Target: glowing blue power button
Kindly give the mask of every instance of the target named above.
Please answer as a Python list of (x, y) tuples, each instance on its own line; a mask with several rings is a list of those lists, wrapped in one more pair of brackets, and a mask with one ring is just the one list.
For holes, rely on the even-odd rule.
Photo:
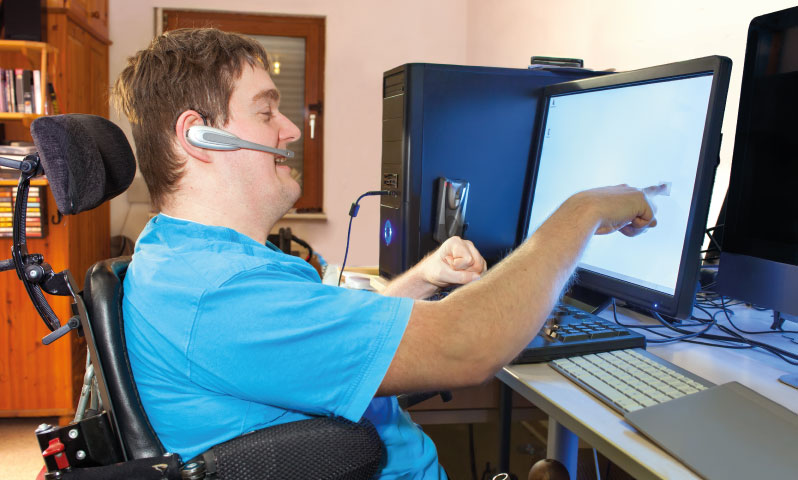
[(390, 220), (386, 220), (383, 230), (383, 235), (384, 241), (386, 246), (389, 246), (391, 243), (393, 235), (393, 229)]

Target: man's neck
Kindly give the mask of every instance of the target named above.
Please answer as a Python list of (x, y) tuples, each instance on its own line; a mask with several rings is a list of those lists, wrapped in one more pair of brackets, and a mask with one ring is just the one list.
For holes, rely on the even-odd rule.
[(251, 211), (246, 208), (239, 207), (233, 208), (225, 208), (221, 203), (209, 205), (205, 204), (187, 206), (184, 202), (172, 201), (162, 207), (162, 213), (173, 217), (211, 226), (217, 226), (229, 228), (249, 237), (261, 244), (265, 244), (268, 233), (282, 215), (277, 216), (273, 219), (266, 220), (261, 215), (252, 215)]

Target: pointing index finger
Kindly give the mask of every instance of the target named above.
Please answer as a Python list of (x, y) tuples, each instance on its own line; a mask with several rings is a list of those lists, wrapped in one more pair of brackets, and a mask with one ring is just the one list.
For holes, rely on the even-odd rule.
[(658, 195), (665, 196), (670, 196), (672, 182), (663, 182), (658, 185), (650, 186), (641, 190), (648, 196), (654, 196)]

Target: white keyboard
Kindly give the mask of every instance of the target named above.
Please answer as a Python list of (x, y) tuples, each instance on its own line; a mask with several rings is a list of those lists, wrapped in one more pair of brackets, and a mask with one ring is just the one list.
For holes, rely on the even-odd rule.
[(628, 349), (559, 359), (549, 362), (550, 366), (589, 391), (610, 406), (621, 413), (634, 411), (703, 390), (714, 385), (703, 379), (641, 349)]

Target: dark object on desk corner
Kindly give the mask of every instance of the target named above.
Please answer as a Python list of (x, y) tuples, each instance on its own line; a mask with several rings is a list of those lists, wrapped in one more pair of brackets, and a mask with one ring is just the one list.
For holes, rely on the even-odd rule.
[(584, 68), (584, 63), (583, 59), (560, 57), (538, 56), (532, 56), (530, 62), (531, 65), (547, 65), (561, 67)]
[(569, 480), (571, 477), (566, 467), (560, 461), (553, 459), (542, 459), (533, 464), (528, 475), (528, 480)]
[(465, 217), (470, 184), (467, 180), (453, 179), (439, 176), (437, 184), (437, 206), (436, 221), (433, 238), (441, 244), (451, 237), (456, 236), (462, 237), (467, 226), (465, 222)]
[(41, 41), (42, 19), (42, 8), (39, 1), (25, 0), (4, 0), (0, 6), (0, 22), (3, 32), (2, 39), (17, 40)]

